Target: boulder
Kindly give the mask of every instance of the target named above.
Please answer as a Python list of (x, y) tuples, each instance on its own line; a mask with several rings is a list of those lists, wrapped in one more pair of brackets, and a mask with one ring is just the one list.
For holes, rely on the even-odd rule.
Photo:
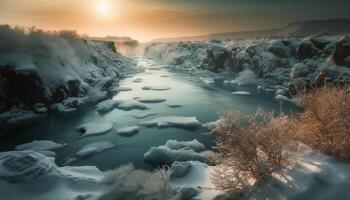
[(307, 67), (306, 65), (302, 63), (298, 63), (294, 65), (291, 71), (290, 76), (291, 78), (295, 79), (301, 77), (306, 77), (309, 73), (308, 65)]
[(336, 42), (334, 52), (333, 50), (332, 58), (334, 62), (338, 65), (345, 65), (349, 67), (350, 67), (350, 65), (346, 65), (349, 64), (345, 61), (346, 59), (346, 58), (350, 56), (350, 37), (344, 37)]
[(233, 60), (229, 51), (224, 47), (220, 45), (211, 45), (207, 48), (206, 55), (207, 59), (210, 68), (209, 69), (214, 72), (218, 72), (225, 68), (226, 67), (233, 68)]
[(297, 50), (297, 54), (296, 55), (298, 59), (303, 60), (307, 58), (311, 58), (315, 56), (317, 54), (317, 50), (315, 46), (309, 41), (304, 41), (298, 46)]
[(276, 56), (280, 58), (284, 58), (289, 57), (290, 53), (288, 48), (285, 46), (283, 42), (279, 41), (275, 42), (274, 42), (268, 46), (268, 51), (269, 51), (275, 55)]

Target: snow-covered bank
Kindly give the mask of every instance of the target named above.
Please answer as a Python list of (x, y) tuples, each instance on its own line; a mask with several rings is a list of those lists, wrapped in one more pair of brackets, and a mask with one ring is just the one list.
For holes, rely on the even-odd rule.
[[(49, 33), (38, 30), (26, 31), (28, 30), (13, 29), (8, 26), (0, 26), (0, 43), (2, 44), (0, 48), (0, 112), (11, 110), (34, 110), (37, 114), (45, 113), (48, 108), (63, 111), (72, 111), (82, 104), (89, 103), (94, 103), (107, 98), (107, 90), (129, 71), (132, 71), (133, 61), (123, 56), (117, 52), (113, 42), (103, 41), (92, 41), (81, 38), (73, 32), (63, 31), (61, 32)], [(68, 98), (76, 98), (74, 105), (69, 104), (60, 104)], [(48, 106), (57, 103), (53, 108)], [(0, 118), (8, 122), (9, 119)]]
[(292, 96), (300, 89), (312, 87), (317, 87), (327, 83), (340, 84), (350, 84), (350, 37), (338, 36), (314, 36), (302, 38), (262, 39), (223, 41), (212, 40), (205, 42), (183, 42), (161, 43), (153, 43), (146, 47), (145, 54), (148, 57), (156, 58), (175, 69), (187, 72), (198, 77), (206, 83), (210, 80), (211, 84), (217, 83), (230, 84), (244, 84), (261, 85), (273, 87), (277, 89), (282, 86), (287, 89)]

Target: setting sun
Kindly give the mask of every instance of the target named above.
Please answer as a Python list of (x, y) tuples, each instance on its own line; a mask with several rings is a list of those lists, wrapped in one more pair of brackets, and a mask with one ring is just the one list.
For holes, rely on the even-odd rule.
[(105, 16), (109, 15), (110, 11), (110, 5), (108, 1), (102, 0), (104, 1), (99, 1), (97, 7), (97, 11), (100, 15), (104, 15)]

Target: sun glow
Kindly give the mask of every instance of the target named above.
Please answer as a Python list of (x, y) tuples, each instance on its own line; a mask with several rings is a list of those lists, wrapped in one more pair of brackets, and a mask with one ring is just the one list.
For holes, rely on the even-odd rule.
[(108, 1), (104, 0), (100, 0), (102, 1), (99, 1), (97, 6), (97, 10), (100, 15), (107, 16), (110, 14), (110, 6), (111, 6)]

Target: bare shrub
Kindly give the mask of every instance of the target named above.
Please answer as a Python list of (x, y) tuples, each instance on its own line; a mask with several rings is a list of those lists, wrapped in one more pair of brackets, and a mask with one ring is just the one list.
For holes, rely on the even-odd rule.
[(297, 139), (310, 146), (310, 147), (318, 149), (326, 154), (333, 155), (343, 160), (350, 161), (350, 87), (332, 87), (327, 86), (315, 89), (306, 93), (303, 93), (296, 98), (297, 104), (304, 108), (304, 112), (299, 114), (295, 119), (294, 122), (297, 128)]
[(142, 170), (135, 169), (132, 164), (129, 164), (107, 172), (101, 182), (108, 185), (111, 185), (111, 189), (100, 199), (105, 200), (132, 200), (136, 199), (145, 200), (159, 200), (175, 198), (178, 195), (176, 190), (170, 186), (168, 179), (168, 174), (167, 170), (162, 168), (158, 169), (153, 172)]
[(284, 151), (290, 141), (288, 138), (288, 125), (289, 121), (288, 117), (283, 114), (275, 118), (272, 113), (263, 112), (260, 108), (255, 115), (249, 116), (244, 116), (239, 112), (235, 110), (229, 110), (221, 113), (221, 123), (215, 131), (217, 136), (216, 153), (215, 161), (218, 165), (212, 179), (217, 188), (223, 190), (230, 190), (239, 191), (245, 187), (252, 185), (255, 181), (259, 181), (271, 176), (270, 175), (284, 166), (287, 160), (287, 155)]

